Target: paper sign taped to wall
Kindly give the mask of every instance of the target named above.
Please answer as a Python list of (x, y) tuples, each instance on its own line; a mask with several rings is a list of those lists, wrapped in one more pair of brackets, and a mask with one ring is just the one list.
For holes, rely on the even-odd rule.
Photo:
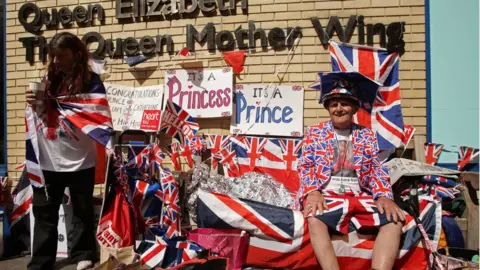
[(171, 100), (189, 113), (193, 118), (199, 118), (230, 117), (232, 113), (233, 83), (233, 76), (231, 68), (222, 68), (224, 69), (210, 70), (197, 69), (185, 70), (168, 70), (165, 74), (165, 91), (166, 97), (164, 101)]
[(142, 119), (146, 110), (159, 112), (160, 114), (163, 94), (163, 85), (159, 85), (142, 87), (134, 87), (112, 84), (105, 84), (107, 92), (107, 96), (112, 114), (114, 130), (118, 131), (122, 131), (127, 129), (136, 130), (140, 129), (153, 132), (158, 130), (158, 125), (149, 125), (150, 128), (142, 128)]
[(144, 110), (140, 126), (140, 129), (145, 130), (158, 130), (159, 128), (160, 121), (161, 117), (161, 111), (159, 110)]
[(230, 131), (234, 134), (267, 135), (301, 137), (303, 134), (303, 125), (304, 89), (300, 86), (293, 86), (259, 85), (254, 84), (252, 85), (241, 84), (236, 86), (235, 91), (235, 101), (233, 114)]

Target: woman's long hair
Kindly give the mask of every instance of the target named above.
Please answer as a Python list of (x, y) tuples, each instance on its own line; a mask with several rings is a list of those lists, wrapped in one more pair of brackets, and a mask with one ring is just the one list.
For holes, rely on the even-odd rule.
[(71, 82), (73, 87), (67, 90), (69, 95), (73, 95), (88, 92), (90, 83), (90, 78), (89, 53), (85, 44), (75, 35), (68, 32), (63, 32), (55, 35), (52, 39), (48, 47), (49, 55), (49, 61), (47, 77), (49, 82), (48, 90), (52, 95), (56, 95), (58, 93), (60, 85), (64, 79), (64, 74), (60, 71), (58, 69), (55, 64), (55, 58), (53, 52), (62, 49), (70, 49), (75, 56), (81, 51), (81, 57), (75, 57), (74, 59), (74, 63), (72, 67)]

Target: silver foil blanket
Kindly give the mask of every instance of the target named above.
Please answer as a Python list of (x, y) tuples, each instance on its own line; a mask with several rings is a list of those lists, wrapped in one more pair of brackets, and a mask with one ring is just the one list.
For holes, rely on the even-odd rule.
[(271, 176), (254, 172), (249, 172), (237, 178), (232, 178), (221, 175), (217, 175), (211, 176), (209, 166), (203, 163), (199, 163), (195, 165), (191, 182), (186, 185), (186, 208), (191, 218), (196, 222), (197, 191), (201, 189), (204, 191), (224, 194), (238, 198), (251, 200), (281, 207), (288, 207), (292, 201), (292, 197), (284, 185), (274, 180)]

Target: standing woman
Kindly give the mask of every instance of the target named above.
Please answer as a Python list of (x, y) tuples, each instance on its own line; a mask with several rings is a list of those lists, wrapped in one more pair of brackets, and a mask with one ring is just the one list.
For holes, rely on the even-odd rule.
[(84, 104), (89, 101), (78, 96), (82, 94), (94, 93), (98, 87), (105, 89), (98, 75), (91, 71), (89, 64), (89, 55), (86, 45), (76, 36), (67, 32), (62, 32), (54, 36), (49, 45), (49, 62), (47, 75), (43, 81), (46, 86), (44, 95), (27, 90), (27, 102), (36, 113), (36, 118), (41, 123), (36, 135), (38, 146), (38, 157), (39, 171), (44, 174), (44, 187), (33, 187), (33, 198), (32, 203), (35, 220), (32, 257), (27, 269), (33, 270), (42, 269), (53, 269), (56, 257), (58, 235), (57, 228), (59, 218), (58, 214), (65, 188), (69, 187), (73, 211), (72, 228), (68, 236), (71, 243), (71, 257), (77, 264), (77, 269), (86, 269), (93, 266), (93, 262), (96, 258), (96, 247), (94, 229), (93, 197), (96, 161), (96, 144), (94, 140), (83, 132), (81, 128), (76, 127), (59, 112), (58, 97), (69, 102)]

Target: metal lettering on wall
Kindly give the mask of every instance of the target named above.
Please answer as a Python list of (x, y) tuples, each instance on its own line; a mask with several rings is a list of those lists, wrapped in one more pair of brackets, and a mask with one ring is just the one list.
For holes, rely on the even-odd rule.
[[(218, 6), (220, 12), (224, 12), (229, 11), (233, 13), (236, 11), (236, 0), (191, 0), (187, 2), (186, 0), (116, 0), (116, 10), (115, 17), (119, 19), (138, 18), (143, 17), (146, 19), (156, 19), (157, 17), (161, 17), (178, 14), (182, 15), (194, 13), (199, 7), (202, 12), (207, 13), (215, 12), (216, 6)], [(245, 11), (247, 8), (247, 0), (241, 0), (241, 9)], [(226, 2), (230, 2), (227, 7)]]
[[(104, 8), (99, 4), (90, 5), (86, 8), (82, 6), (78, 6), (74, 8), (73, 12), (68, 8), (64, 7), (57, 11), (57, 8), (52, 8), (50, 12), (46, 9), (41, 10), (38, 6), (31, 2), (22, 5), (18, 12), (18, 17), (19, 21), (25, 29), (27, 31), (31, 33), (36, 34), (45, 26), (47, 30), (51, 29), (55, 29), (60, 22), (65, 27), (70, 26), (74, 20), (79, 26), (91, 26), (94, 20), (94, 14), (96, 14), (99, 22), (104, 22)], [(30, 22), (26, 21), (32, 13), (34, 19)]]
[[(295, 39), (301, 35), (301, 27), (283, 29), (276, 26), (268, 31), (261, 28), (257, 28), (254, 21), (249, 21), (245, 29), (240, 26), (234, 31), (216, 31), (214, 23), (207, 23), (201, 30), (190, 24), (186, 25), (186, 43), (189, 51), (195, 51), (196, 44), (205, 45), (209, 51), (224, 51), (254, 49), (258, 47), (279, 50), (293, 46)], [(46, 30), (55, 29), (61, 23), (65, 29), (75, 23), (80, 27), (105, 23), (104, 8), (99, 4), (85, 6), (78, 6), (71, 10), (65, 7), (59, 9), (53, 8), (49, 11), (45, 9), (41, 10), (33, 1), (22, 5), (18, 13), (18, 18), (25, 30), (38, 36), (18, 38), (26, 50), (26, 60), (31, 63), (35, 61), (34, 48), (39, 47), (39, 61), (47, 61), (48, 45), (46, 38), (40, 35), (44, 26)], [(223, 16), (226, 12), (235, 15), (237, 1), (241, 3), (241, 9), (247, 12), (247, 0), (116, 0), (116, 18), (119, 23), (134, 22), (141, 18), (145, 20), (153, 20), (173, 18), (177, 16), (191, 16), (196, 17), (199, 10), (204, 13), (215, 14), (217, 6)], [(311, 18), (311, 23), (318, 36), (320, 43), (326, 47), (330, 38), (336, 36), (342, 42), (350, 42), (356, 29), (359, 44), (373, 45), (375, 35), (379, 36), (379, 45), (386, 48), (390, 51), (403, 52), (405, 44), (403, 40), (404, 22), (396, 22), (385, 25), (381, 23), (365, 24), (363, 16), (351, 15), (344, 28), (337, 16), (331, 16), (326, 26), (322, 26), (320, 20), (316, 17)], [(100, 59), (105, 57), (118, 58), (142, 54), (149, 55), (167, 53), (173, 55), (175, 50), (173, 39), (167, 32), (155, 36), (133, 37), (106, 39), (98, 32), (89, 32), (83, 36), (83, 41), (88, 44), (96, 43), (96, 50), (91, 53), (93, 58)], [(33, 14), (33, 20), (28, 17)]]

